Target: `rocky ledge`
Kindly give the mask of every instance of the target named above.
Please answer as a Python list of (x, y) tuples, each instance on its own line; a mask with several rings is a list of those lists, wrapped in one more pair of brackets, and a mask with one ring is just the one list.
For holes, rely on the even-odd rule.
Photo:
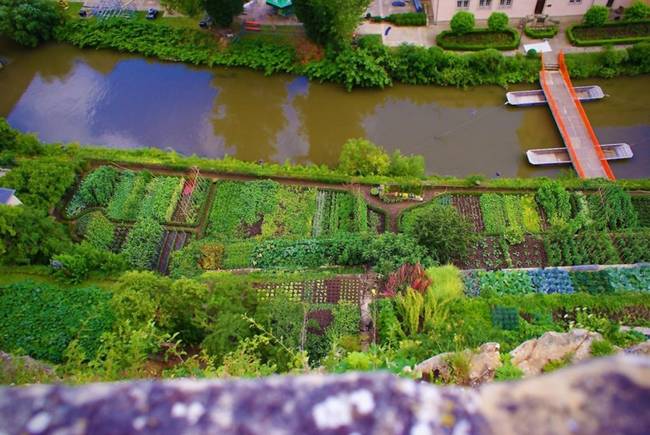
[(489, 384), (478, 389), (444, 388), (400, 378), (384, 373), (350, 374), (338, 376), (320, 376), (316, 375), (276, 377), (258, 380), (203, 380), (145, 381), (77, 386), (48, 385), (0, 389), (0, 434), (46, 433), (69, 434), (146, 433), (179, 434), (189, 433), (302, 434), (322, 433), (353, 434), (517, 434), (645, 434), (650, 426), (650, 413), (645, 411), (650, 401), (650, 358), (625, 355), (603, 359), (595, 359), (546, 375), (512, 383)]

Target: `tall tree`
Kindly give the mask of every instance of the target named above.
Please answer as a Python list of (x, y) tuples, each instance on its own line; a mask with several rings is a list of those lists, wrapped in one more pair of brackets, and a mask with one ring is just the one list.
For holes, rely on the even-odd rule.
[(340, 46), (350, 41), (353, 33), (361, 21), (362, 15), (370, 3), (370, 0), (294, 0), (293, 4), (296, 15), (303, 24), (306, 32), (310, 39), (322, 45), (329, 45)]
[(229, 26), (232, 22), (234, 17), (242, 13), (243, 11), (243, 0), (204, 0), (204, 7), (209, 16), (213, 19), (215, 23), (223, 27)]

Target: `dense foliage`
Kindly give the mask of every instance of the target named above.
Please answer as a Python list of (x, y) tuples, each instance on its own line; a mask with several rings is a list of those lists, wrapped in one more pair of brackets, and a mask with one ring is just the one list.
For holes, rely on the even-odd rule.
[(488, 21), (488, 29), (494, 31), (500, 31), (505, 30), (508, 26), (509, 21), (508, 17), (505, 13), (501, 12), (494, 12), (489, 15)]
[(164, 228), (154, 220), (149, 218), (145, 218), (137, 222), (128, 234), (124, 248), (122, 253), (130, 266), (134, 269), (150, 269), (157, 257), (162, 239)]
[(46, 0), (0, 0), (0, 35), (7, 36), (20, 44), (31, 47), (35, 47), (41, 42), (46, 41), (52, 38), (54, 29), (62, 20), (62, 15), (58, 7), (54, 2)]
[(204, 7), (208, 15), (220, 26), (230, 26), (234, 17), (242, 13), (243, 11), (243, 2), (240, 0), (203, 0)]
[(327, 0), (294, 0), (293, 5), (297, 18), (302, 22), (308, 36), (314, 41), (323, 45), (332, 44), (338, 46), (344, 45), (351, 40), (352, 34), (360, 22), (362, 14), (369, 4), (370, 0), (341, 0), (334, 2)]
[(0, 316), (3, 320), (0, 324), (0, 347), (4, 350), (10, 352), (24, 353), (35, 358), (56, 362), (61, 362), (67, 346), (73, 339), (78, 340), (85, 353), (90, 357), (98, 349), (100, 335), (111, 327), (112, 317), (108, 304), (111, 295), (97, 288), (60, 288), (53, 286), (26, 282), (0, 287)]

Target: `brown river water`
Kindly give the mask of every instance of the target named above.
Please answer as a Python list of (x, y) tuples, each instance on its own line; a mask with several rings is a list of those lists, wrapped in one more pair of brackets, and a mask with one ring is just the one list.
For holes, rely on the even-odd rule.
[[(515, 108), (504, 105), (506, 91), (498, 86), (466, 89), (398, 85), (382, 90), (356, 90), (349, 93), (337, 85), (312, 83), (303, 77), (284, 75), (265, 77), (260, 73), (242, 69), (212, 69), (165, 62), (104, 50), (82, 50), (66, 45), (48, 44), (35, 49), (23, 49), (0, 39), (0, 57), (9, 63), (0, 71), (0, 116), (6, 117), (11, 125), (23, 131), (36, 132), (42, 140), (50, 142), (75, 142), (123, 148), (144, 147), (172, 148), (181, 153), (217, 157), (229, 155), (245, 160), (286, 161), (335, 165), (343, 142), (349, 138), (366, 137), (387, 149), (424, 155), (429, 173), (460, 176), (474, 174), (528, 177), (557, 174), (559, 169), (531, 167), (524, 158), (526, 149), (563, 146), (548, 107)], [(584, 105), (601, 143), (628, 142), (635, 154), (633, 160), (612, 163), (615, 174), (622, 178), (650, 177), (650, 76), (606, 80), (588, 80), (577, 84), (599, 84), (608, 96), (605, 100)], [(538, 85), (517, 85), (510, 89), (532, 89)]]

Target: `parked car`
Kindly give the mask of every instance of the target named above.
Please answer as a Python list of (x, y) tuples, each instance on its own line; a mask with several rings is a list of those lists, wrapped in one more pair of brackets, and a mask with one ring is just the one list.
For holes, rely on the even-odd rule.
[(154, 19), (158, 16), (159, 12), (157, 9), (153, 8), (149, 8), (145, 17), (147, 19), (153, 20)]

